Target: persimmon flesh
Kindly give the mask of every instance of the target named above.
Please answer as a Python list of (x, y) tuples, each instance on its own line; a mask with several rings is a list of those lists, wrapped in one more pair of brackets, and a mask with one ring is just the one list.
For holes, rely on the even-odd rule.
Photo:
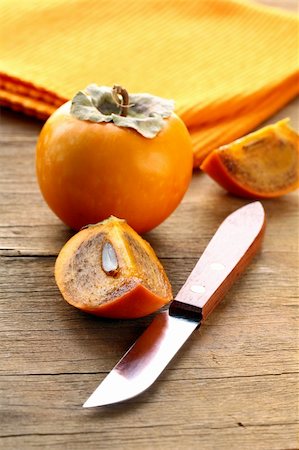
[(112, 217), (100, 223), (89, 226), (73, 236), (64, 246), (58, 255), (55, 266), (55, 279), (63, 297), (70, 304), (88, 313), (110, 318), (138, 318), (152, 313), (172, 300), (172, 289), (166, 274), (162, 266), (150, 245), (143, 239), (123, 220)]
[(201, 169), (209, 175), (220, 185), (230, 193), (243, 197), (260, 199), (267, 198), (275, 198), (297, 189), (299, 185), (299, 175), (298, 171), (299, 157), (299, 138), (297, 133), (288, 126), (288, 120), (283, 120), (265, 127), (231, 143), (215, 150), (202, 162)]

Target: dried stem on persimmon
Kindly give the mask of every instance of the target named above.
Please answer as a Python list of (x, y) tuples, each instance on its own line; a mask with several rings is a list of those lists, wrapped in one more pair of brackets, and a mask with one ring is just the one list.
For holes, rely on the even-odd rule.
[[(112, 96), (115, 102), (120, 108), (120, 116), (126, 117), (127, 116), (128, 108), (130, 107), (129, 100), (129, 95), (126, 89), (119, 85), (114, 85), (112, 89)], [(120, 99), (121, 97), (121, 101), (119, 101)]]

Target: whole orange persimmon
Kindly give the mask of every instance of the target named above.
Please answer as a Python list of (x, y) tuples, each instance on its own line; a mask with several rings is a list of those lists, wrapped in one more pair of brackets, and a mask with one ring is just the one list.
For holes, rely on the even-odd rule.
[(38, 140), (36, 158), (37, 177), (41, 191), (48, 205), (63, 222), (76, 230), (88, 224), (99, 222), (112, 215), (125, 219), (131, 227), (139, 233), (145, 232), (157, 226), (170, 215), (179, 204), (187, 189), (192, 175), (192, 148), (190, 136), (183, 122), (173, 111), (173, 102), (147, 94), (134, 94), (129, 96), (126, 90), (118, 86), (111, 88), (90, 85), (83, 91), (78, 92), (73, 99), (60, 107), (45, 123)]

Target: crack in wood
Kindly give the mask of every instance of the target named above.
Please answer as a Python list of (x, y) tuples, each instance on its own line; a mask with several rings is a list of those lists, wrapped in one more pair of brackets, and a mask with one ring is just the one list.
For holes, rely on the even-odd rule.
[[(177, 378), (174, 380), (168, 380), (158, 379), (157, 382), (172, 382), (174, 383), (179, 381), (210, 380), (216, 380), (237, 379), (241, 378), (270, 377), (275, 376), (294, 375), (298, 375), (299, 371), (288, 371), (290, 372), (275, 373), (267, 374), (269, 373), (263, 374), (239, 375), (226, 376), (212, 377), (195, 377)], [(4, 374), (0, 373), (0, 377), (19, 377), (52, 376), (54, 377), (59, 376), (88, 375), (106, 375), (111, 372), (109, 371), (93, 371), (81, 372), (77, 371), (73, 372), (58, 372), (56, 373), (52, 372), (24, 373), (6, 373)], [(172, 373), (174, 372), (201, 369), (192, 367), (191, 368), (185, 367), (182, 369), (172, 368), (170, 367), (165, 370)], [(90, 361), (94, 361), (91, 359), (84, 359), (83, 362)]]
[[(102, 435), (102, 431), (96, 431), (88, 430), (90, 431), (74, 432), (36, 433), (27, 433), (0, 435), (0, 437), (4, 439), (7, 438), (37, 436), (76, 436), (93, 434), (94, 435)], [(176, 422), (177, 423), (163, 424), (148, 425), (126, 426), (118, 427), (118, 429), (125, 429), (130, 430), (156, 428), (164, 428), (173, 426), (176, 427), (180, 425), (184, 425), (184, 423), (180, 424)], [(254, 423), (250, 424), (248, 423), (241, 426), (244, 428), (255, 428), (259, 427), (296, 426), (298, 422), (283, 422), (279, 423), (262, 423), (264, 424)], [(239, 422), (236, 422), (236, 424), (230, 426), (216, 427), (205, 425), (203, 430), (222, 430), (240, 428)], [(180, 436), (184, 435), (188, 436), (188, 433), (180, 433)], [(194, 433), (193, 429), (191, 433)]]

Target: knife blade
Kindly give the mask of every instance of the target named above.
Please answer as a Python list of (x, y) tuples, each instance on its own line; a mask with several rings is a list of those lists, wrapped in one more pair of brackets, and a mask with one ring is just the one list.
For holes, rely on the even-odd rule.
[(224, 220), (214, 235), (189, 276), (187, 280), (170, 305), (169, 310), (158, 313), (152, 322), (86, 401), (83, 406), (84, 408), (109, 405), (130, 399), (140, 394), (150, 387), (191, 335), (209, 315), (221, 300), (235, 280), (245, 269), (260, 247), (265, 227), (265, 212), (260, 202), (253, 202), (236, 210)]

